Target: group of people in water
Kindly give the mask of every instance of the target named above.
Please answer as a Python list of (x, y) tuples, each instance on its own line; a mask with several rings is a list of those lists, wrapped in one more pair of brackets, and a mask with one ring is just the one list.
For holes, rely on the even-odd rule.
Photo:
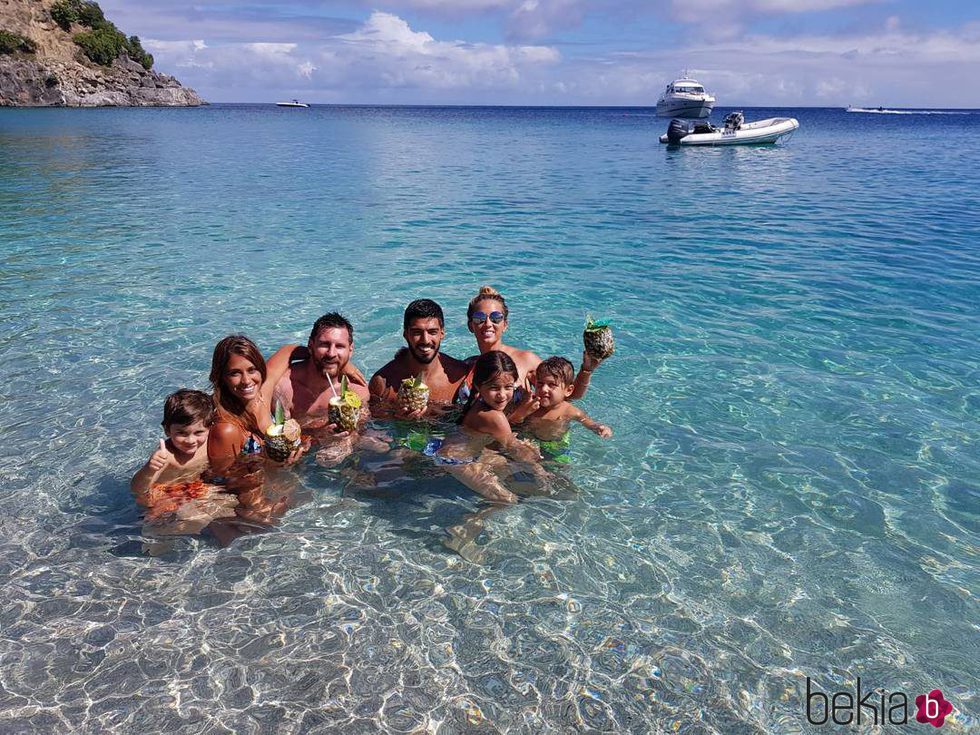
[[(162, 425), (166, 436), (130, 482), (137, 501), (150, 511), (160, 506), (175, 508), (174, 498), (197, 498), (207, 486), (221, 487), (225, 498), (253, 491), (265, 464), (290, 465), (315, 447), (318, 462), (332, 467), (354, 452), (421, 453), (493, 503), (513, 503), (519, 498), (512, 488), (547, 479), (549, 462), (568, 461), (569, 424), (575, 420), (605, 439), (612, 435), (611, 428), (592, 419), (570, 401), (585, 396), (592, 373), (602, 361), (586, 349), (578, 374), (569, 360), (558, 355), (543, 360), (531, 351), (505, 344), (509, 308), (500, 292), (484, 286), (467, 306), (467, 328), (476, 337), (479, 354), (462, 361), (440, 352), (446, 326), (441, 306), (429, 299), (413, 300), (404, 311), (403, 335), (407, 344), (368, 381), (353, 362), (355, 330), (345, 317), (331, 312), (316, 320), (306, 345), (287, 344), (266, 360), (254, 342), (242, 335), (225, 336), (214, 348), (210, 376), (212, 394), (184, 388), (166, 397)], [(278, 411), (302, 427), (302, 439), (290, 455), (278, 463), (263, 449)], [(369, 410), (360, 410), (356, 426), (342, 426), (330, 409), (341, 385)], [(427, 389), (427, 401), (399, 401), (399, 390), (406, 380)], [(234, 516), (233, 500), (222, 505), (221, 513)]]

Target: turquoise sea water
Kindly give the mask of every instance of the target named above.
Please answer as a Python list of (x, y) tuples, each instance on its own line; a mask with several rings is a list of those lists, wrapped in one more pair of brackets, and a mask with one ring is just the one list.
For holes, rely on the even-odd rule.
[[(980, 573), (980, 251), (980, 114), (865, 115), (818, 109), (746, 111), (748, 120), (791, 113), (802, 125), (789, 144), (758, 148), (670, 151), (655, 140), (667, 125), (648, 109), (326, 108), (301, 110), (222, 105), (195, 110), (0, 110), (0, 732), (500, 732), (773, 733), (869, 731), (808, 724), (803, 707), (807, 676), (825, 693), (875, 687), (916, 695), (939, 687), (958, 710), (940, 732), (963, 733), (980, 728)], [(461, 358), (476, 351), (464, 324), (466, 301), (486, 282), (509, 297), (511, 344), (578, 359), (585, 312), (613, 320), (618, 351), (597, 373), (582, 407), (617, 432), (606, 443), (579, 427), (572, 442), (574, 498), (533, 498), (493, 514), (454, 480), (423, 467), (372, 492), (310, 461), (270, 482), (286, 510), (274, 529), (220, 545), (207, 533), (148, 548), (127, 482), (157, 442), (162, 398), (180, 386), (206, 388), (211, 349), (222, 335), (243, 330), (267, 352), (305, 337), (314, 318), (336, 308), (355, 322), (357, 363), (370, 375), (399, 347), (401, 311), (413, 297), (436, 298), (448, 314), (446, 351)], [(462, 556), (443, 545), (459, 524), (473, 536)]]

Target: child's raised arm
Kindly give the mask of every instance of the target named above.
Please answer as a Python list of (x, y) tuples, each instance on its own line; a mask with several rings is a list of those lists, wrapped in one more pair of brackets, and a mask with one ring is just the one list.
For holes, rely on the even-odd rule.
[(137, 501), (145, 505), (146, 497), (151, 487), (166, 467), (174, 461), (173, 455), (166, 447), (165, 440), (159, 439), (159, 446), (150, 457), (146, 463), (133, 477), (131, 481), (131, 490), (136, 496)]
[(574, 407), (575, 410), (571, 417), (581, 423), (587, 428), (595, 433), (602, 438), (607, 439), (613, 435), (612, 429), (608, 426), (595, 421), (591, 418), (582, 410)]

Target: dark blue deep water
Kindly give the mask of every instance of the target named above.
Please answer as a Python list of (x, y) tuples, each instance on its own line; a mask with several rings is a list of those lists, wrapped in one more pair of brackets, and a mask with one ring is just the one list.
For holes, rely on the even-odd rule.
[[(656, 141), (667, 125), (646, 109), (370, 108), (218, 105), (188, 110), (0, 110), (0, 732), (243, 733), (482, 732), (821, 733), (804, 712), (807, 676), (823, 692), (876, 688), (916, 695), (938, 687), (957, 709), (941, 732), (966, 733), (980, 727), (980, 573), (980, 113), (849, 114), (837, 109), (746, 110), (747, 119), (794, 115), (802, 125), (790, 142), (756, 148), (668, 149)], [(585, 312), (613, 320), (618, 351), (596, 374), (582, 408), (616, 430), (610, 441), (576, 429), (567, 480), (578, 491), (493, 511), (450, 477), (425, 466), (403, 469), (366, 491), (354, 462), (329, 470), (310, 460), (267, 480), (279, 510), (270, 529), (220, 544), (211, 534), (147, 537), (127, 482), (157, 443), (162, 397), (181, 386), (206, 388), (211, 349), (224, 334), (245, 331), (267, 352), (305, 336), (319, 314), (340, 309), (356, 326), (356, 360), (370, 376), (399, 347), (401, 311), (416, 296), (438, 299), (448, 314), (446, 352), (462, 357), (476, 351), (465, 325), (465, 303), (486, 282), (508, 296), (513, 345), (578, 359)]]

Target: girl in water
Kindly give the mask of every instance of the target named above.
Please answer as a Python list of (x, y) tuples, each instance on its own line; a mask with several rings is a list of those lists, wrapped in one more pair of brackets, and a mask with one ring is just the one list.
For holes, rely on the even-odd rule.
[(509, 460), (501, 452), (508, 454), (523, 465), (527, 466), (535, 477), (548, 477), (539, 462), (540, 454), (537, 449), (516, 438), (504, 410), (511, 402), (519, 374), (516, 364), (505, 352), (491, 351), (477, 358), (473, 370), (473, 390), (470, 394), (459, 421), (464, 431), (456, 442), (451, 439), (425, 451), (467, 486), (486, 498), (495, 502), (512, 503), (517, 501), (517, 496), (502, 485), (499, 475), (510, 473)]
[(504, 410), (511, 404), (520, 373), (515, 361), (503, 351), (493, 350), (481, 355), (474, 363), (472, 374), (472, 381), (474, 388), (469, 395), (460, 420), (461, 425), (472, 433), (485, 435), (497, 441), (504, 449), (516, 440)]

